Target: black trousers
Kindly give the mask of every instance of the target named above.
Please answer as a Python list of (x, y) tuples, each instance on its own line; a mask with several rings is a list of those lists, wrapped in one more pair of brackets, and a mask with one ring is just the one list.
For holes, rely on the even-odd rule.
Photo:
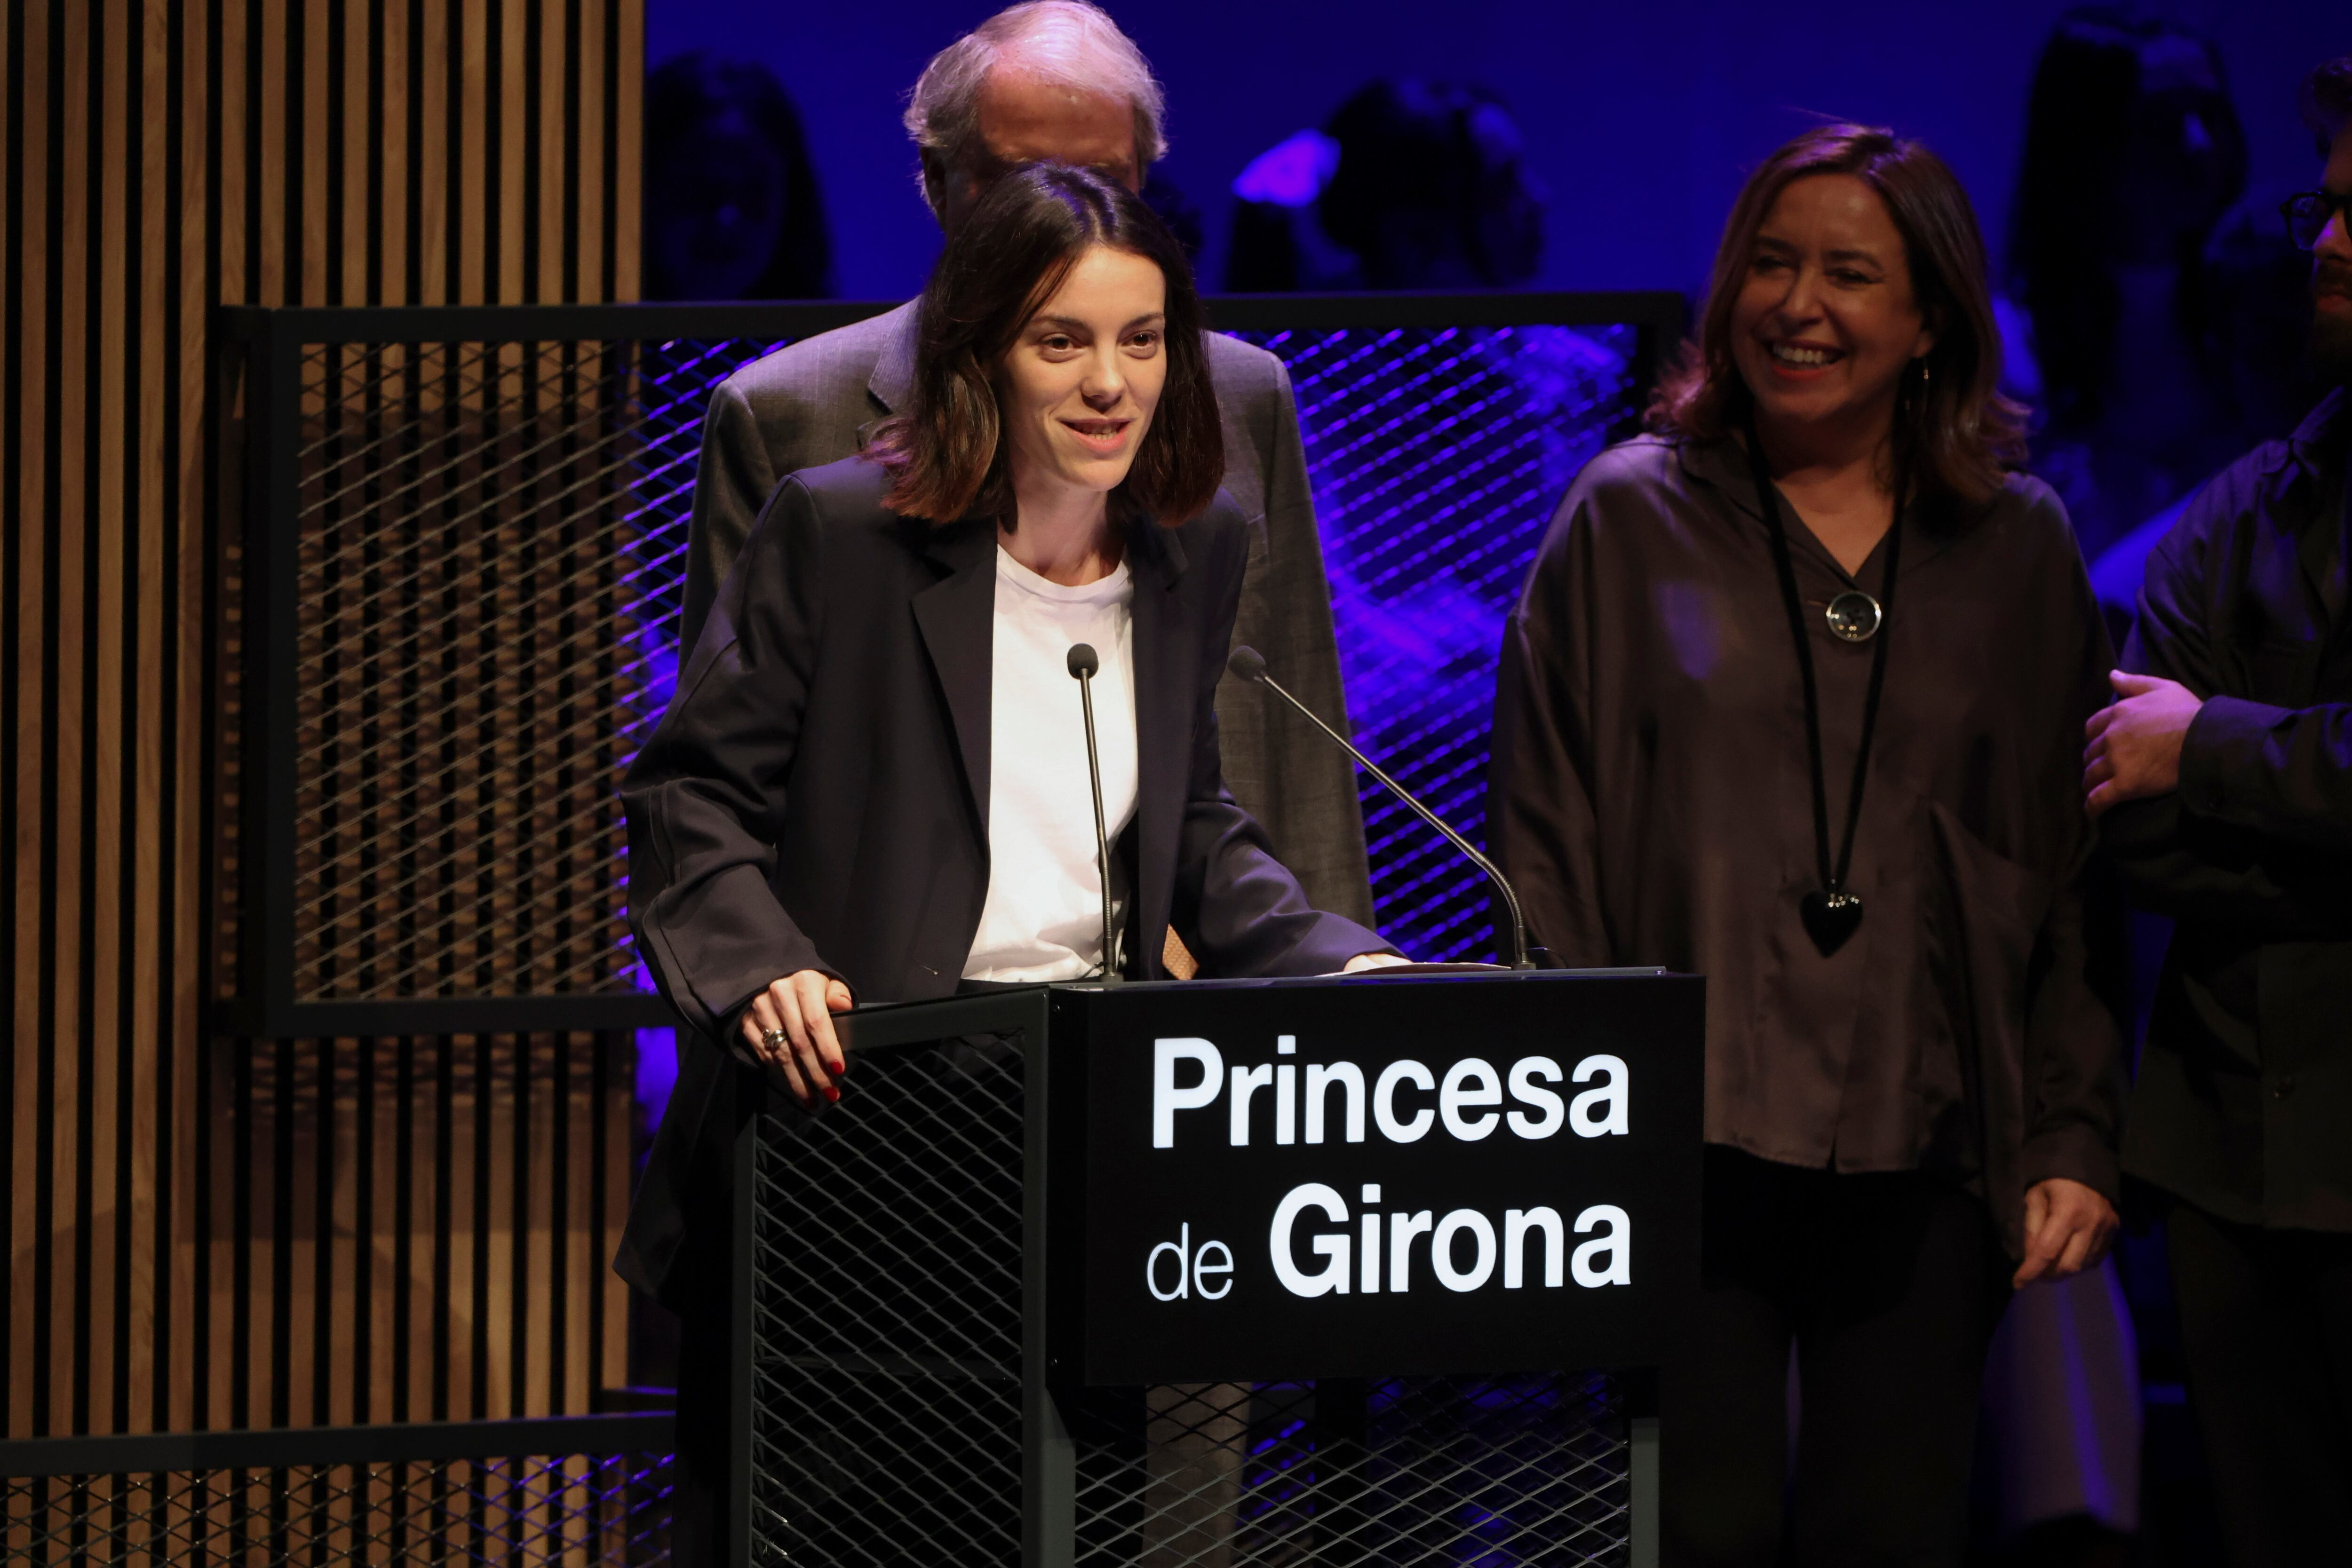
[[(1706, 1151), (1701, 1289), (1661, 1387), (1663, 1559), (1672, 1568), (1956, 1564), (1963, 1559), (1966, 1497), (1984, 1354), (2006, 1297), (2009, 1266), (1982, 1203), (1948, 1183), (1918, 1174), (1850, 1175), (1781, 1166), (1713, 1145)], [(1795, 1453), (1790, 1456), (1790, 1346), (1798, 1367)]]
[(2225, 1222), (2183, 1201), (2165, 1212), (2168, 1248), (2191, 1404), (2202, 1436), (2223, 1534), (2233, 1568), (2352, 1561), (2352, 1235), (2256, 1228)]

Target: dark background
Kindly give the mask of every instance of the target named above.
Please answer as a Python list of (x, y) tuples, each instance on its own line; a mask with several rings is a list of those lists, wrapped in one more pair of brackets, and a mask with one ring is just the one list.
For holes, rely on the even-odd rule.
[[(1110, 0), (1107, 7), (1144, 49), (1169, 90), (1171, 154), (1159, 170), (1202, 206), (1209, 232), (1202, 276), (1221, 278), (1232, 180), (1253, 156), (1325, 116), (1364, 80), (1385, 73), (1481, 82), (1515, 110), (1549, 204), (1542, 269), (1529, 287), (1696, 289), (1743, 172), (1818, 113), (1885, 123), (1937, 149), (1973, 193), (1995, 256), (2001, 255), (2030, 75), (2038, 52), (2066, 5), (2055, 0), (1830, 6), (1758, 5), (1704, 0), (1672, 5), (1511, 0), (1442, 5), (1424, 0), (1185, 0), (1181, 4)], [(917, 291), (938, 246), (936, 229), (914, 183), (915, 154), (896, 117), (928, 57), (998, 8), (995, 0), (907, 0), (883, 8), (761, 0), (647, 0), (648, 64), (693, 48), (767, 65), (802, 111), (832, 226), (838, 296), (901, 298)], [(2352, 16), (2339, 0), (2183, 0), (2154, 10), (2219, 44), (2251, 148), (2250, 199), (2265, 210), (2291, 190), (2310, 187), (2316, 164), (2292, 103), (2300, 77), (2322, 58), (2352, 48)]]

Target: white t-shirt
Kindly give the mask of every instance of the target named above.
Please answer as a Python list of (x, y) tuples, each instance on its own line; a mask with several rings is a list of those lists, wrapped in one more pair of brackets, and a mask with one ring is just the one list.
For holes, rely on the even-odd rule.
[[(1100, 882), (1080, 689), (1066, 663), (1073, 643), (1091, 643), (1100, 661), (1091, 683), (1108, 837), (1114, 844), (1137, 810), (1139, 771), (1133, 674), (1132, 580), (1124, 561), (1108, 577), (1079, 588), (1055, 584), (1022, 565), (999, 546), (992, 640), (989, 831), (991, 874), (985, 904), (962, 977), (1002, 982), (1072, 979), (1097, 972), (1102, 960)], [(1114, 904), (1115, 930), (1124, 908)]]

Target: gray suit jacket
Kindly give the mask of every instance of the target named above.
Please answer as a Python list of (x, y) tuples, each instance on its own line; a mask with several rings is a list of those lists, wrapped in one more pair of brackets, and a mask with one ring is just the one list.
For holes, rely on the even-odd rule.
[[(719, 588), (772, 492), (786, 475), (834, 462), (860, 449), (874, 424), (904, 406), (913, 381), (917, 310), (913, 301), (883, 315), (793, 344), (737, 371), (717, 389), (709, 410), (694, 498), (688, 580), (681, 629), (681, 664), (689, 656)], [(1325, 573), (1287, 370), (1273, 354), (1220, 334), (1206, 335), (1209, 362), (1223, 417), (1227, 465), (1223, 486), (1239, 505), (1248, 529), (1246, 569), (1234, 640), (1257, 648), (1278, 681), (1344, 730), (1345, 708)], [(1297, 877), (1311, 905), (1370, 925), (1372, 904), (1353, 765), (1311, 727), (1262, 690), (1225, 676), (1215, 696), (1226, 784), (1239, 803), (1265, 831), (1279, 860)]]

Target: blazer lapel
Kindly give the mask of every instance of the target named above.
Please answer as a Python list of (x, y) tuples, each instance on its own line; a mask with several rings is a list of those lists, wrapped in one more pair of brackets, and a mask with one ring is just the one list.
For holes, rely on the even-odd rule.
[(1173, 871), (1190, 782), (1194, 723), (1197, 716), (1198, 617), (1185, 580), (1185, 554), (1175, 531), (1140, 521), (1129, 534), (1134, 592), (1132, 605), (1139, 774), (1139, 901), (1143, 919), (1139, 929), (1147, 975), (1152, 973), (1171, 909)]
[(992, 721), (992, 635), (995, 587), (995, 529), (983, 519), (926, 529), (923, 552), (943, 578), (912, 596), (913, 613), (950, 715), (963, 766), (965, 784), (983, 846), (987, 838)]

